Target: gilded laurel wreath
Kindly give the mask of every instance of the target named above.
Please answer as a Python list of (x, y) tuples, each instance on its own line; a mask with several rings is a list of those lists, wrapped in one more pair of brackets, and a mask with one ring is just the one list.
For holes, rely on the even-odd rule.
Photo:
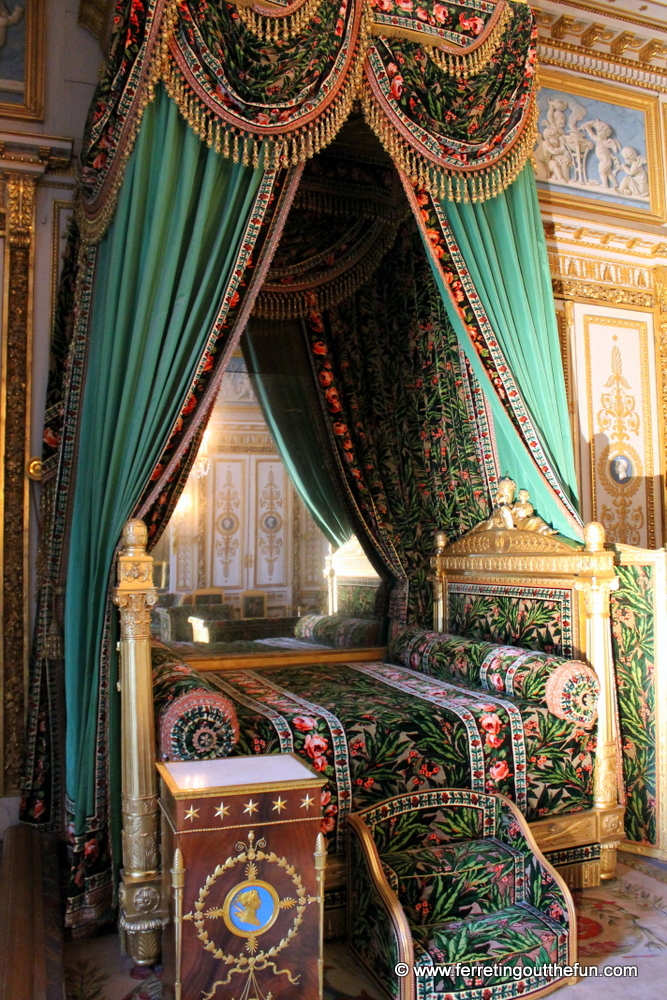
[[(272, 959), (289, 946), (303, 921), (303, 915), (309, 903), (318, 901), (317, 897), (308, 896), (301, 876), (284, 856), (279, 858), (273, 851), (266, 851), (266, 840), (262, 837), (255, 843), (255, 831), (249, 830), (247, 837), (248, 844), (241, 841), (236, 844), (237, 855), (218, 865), (200, 889), (193, 911), (183, 916), (183, 921), (192, 921), (205, 950), (212, 953), (213, 957), (230, 966), (226, 979), (216, 982), (211, 991), (204, 996), (203, 1000), (211, 1000), (219, 985), (227, 985), (234, 973), (247, 974), (255, 987), (255, 973), (270, 967), (275, 975), (286, 975), (291, 983), (297, 984), (299, 977), (293, 977), (289, 969), (278, 970)], [(277, 909), (274, 918), (256, 933), (235, 930), (229, 922), (228, 906), (205, 909), (207, 897), (219, 877), (226, 871), (244, 864), (246, 880), (265, 886), (276, 899)], [(246, 937), (245, 952), (238, 954), (226, 953), (212, 940), (206, 927), (206, 920), (224, 919), (228, 926), (241, 936)], [(256, 862), (265, 861), (285, 870), (294, 885), (296, 898), (288, 897), (279, 900), (272, 886), (257, 880), (258, 868)], [(258, 945), (257, 937), (272, 925), (280, 910), (295, 910), (294, 919), (291, 927), (278, 944), (265, 951), (256, 952)], [(237, 908), (241, 904), (247, 912), (252, 912), (254, 900), (251, 889), (236, 901)]]

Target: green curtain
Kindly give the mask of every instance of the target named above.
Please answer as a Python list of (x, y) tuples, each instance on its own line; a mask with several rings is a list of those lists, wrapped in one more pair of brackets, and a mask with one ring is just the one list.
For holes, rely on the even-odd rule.
[(334, 547), (339, 548), (352, 536), (353, 530), (331, 466), (327, 433), (315, 387), (303, 331), (299, 321), (285, 322), (251, 319), (241, 340), (241, 346), (254, 389), (278, 452), (295, 488), (317, 524)]
[(102, 849), (90, 819), (106, 809), (105, 751), (108, 755), (112, 793), (117, 795), (120, 754), (118, 744), (115, 644), (111, 642), (109, 676), (101, 676), (100, 666), (112, 564), (124, 521), (130, 517), (149, 480), (189, 390), (236, 261), (263, 172), (220, 157), (194, 134), (161, 87), (145, 112), (136, 145), (129, 162), (113, 222), (98, 251), (90, 329), (86, 380), (82, 407), (65, 606), (66, 782), (73, 813), (75, 837), (90, 836), (81, 865)]
[[(547, 458), (567, 497), (578, 507), (577, 486), (569, 416), (547, 253), (532, 169), (528, 164), (508, 190), (485, 202), (440, 202), (484, 311), (526, 405)], [(433, 270), (455, 330), (490, 404), (494, 420), (497, 448), (502, 474), (521, 480), (516, 485), (530, 489), (532, 502), (544, 518), (566, 536), (577, 530), (534, 463), (527, 459), (527, 449), (485, 373), (484, 367), (437, 268)]]

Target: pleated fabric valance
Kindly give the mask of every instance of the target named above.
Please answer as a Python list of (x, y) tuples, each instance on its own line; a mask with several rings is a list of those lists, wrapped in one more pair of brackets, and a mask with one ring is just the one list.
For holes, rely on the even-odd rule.
[(457, 201), (481, 201), (495, 196), (516, 178), (534, 143), (536, 30), (531, 8), (523, 2), (500, 0), (306, 0), (300, 3), (230, 3), (225, 0), (117, 0), (111, 48), (91, 109), (84, 142), (80, 221), (84, 238), (94, 242), (102, 236), (114, 211), (115, 200), (142, 115), (160, 79), (199, 138), (226, 157), (256, 167), (262, 146), (269, 169), (294, 165), (312, 157), (334, 139), (358, 99), (367, 121), (398, 167), (436, 197)]

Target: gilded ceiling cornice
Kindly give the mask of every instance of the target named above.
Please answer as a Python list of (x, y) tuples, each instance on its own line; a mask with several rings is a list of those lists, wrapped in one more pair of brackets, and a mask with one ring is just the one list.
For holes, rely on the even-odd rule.
[[(558, 5), (590, 13), (596, 20), (603, 16), (614, 20), (632, 24), (667, 34), (667, 21), (662, 21), (648, 17), (644, 17), (626, 9), (614, 7), (604, 8), (599, 5), (586, 3), (579, 0), (554, 0)], [(543, 9), (533, 4), (533, 9), (537, 12)], [(665, 15), (667, 19), (667, 9)]]

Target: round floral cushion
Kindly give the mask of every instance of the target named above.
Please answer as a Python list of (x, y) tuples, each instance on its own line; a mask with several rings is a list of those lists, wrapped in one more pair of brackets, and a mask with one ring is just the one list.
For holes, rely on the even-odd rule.
[(231, 752), (239, 739), (238, 723), (233, 704), (220, 694), (202, 689), (192, 689), (170, 701), (161, 714), (158, 723), (160, 754), (163, 760), (195, 760), (227, 757)]
[(571, 661), (559, 667), (551, 674), (546, 683), (545, 698), (549, 711), (558, 717), (585, 727), (593, 726), (597, 715), (597, 702), (599, 694), (599, 682), (594, 669), (579, 661)]

